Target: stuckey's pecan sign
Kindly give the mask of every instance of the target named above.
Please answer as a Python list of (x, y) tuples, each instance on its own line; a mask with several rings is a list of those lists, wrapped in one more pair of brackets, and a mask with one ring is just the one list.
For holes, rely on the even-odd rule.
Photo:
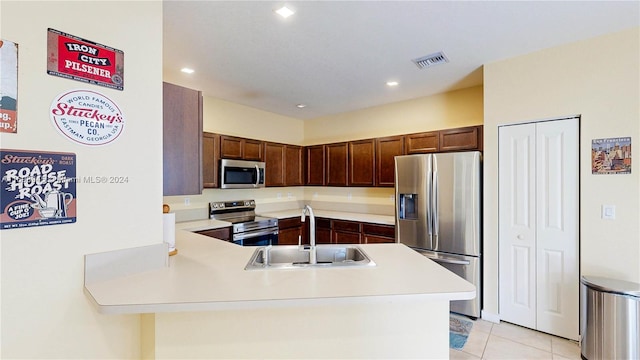
[(114, 102), (102, 94), (87, 90), (74, 90), (58, 96), (51, 104), (50, 115), (53, 124), (62, 135), (75, 142), (85, 145), (96, 146), (109, 144), (118, 138), (124, 129), (125, 118), (122, 112)]

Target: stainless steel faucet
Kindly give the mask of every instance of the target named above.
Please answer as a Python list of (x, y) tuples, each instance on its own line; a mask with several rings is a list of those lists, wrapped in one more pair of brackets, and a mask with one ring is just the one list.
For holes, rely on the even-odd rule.
[(316, 249), (316, 241), (315, 234), (316, 236), (315, 223), (315, 217), (312, 209), (309, 205), (305, 205), (302, 211), (301, 220), (303, 222), (305, 222), (305, 218), (308, 213), (310, 220), (310, 229), (309, 233), (310, 237), (310, 248), (308, 249), (309, 253), (309, 264), (317, 264)]

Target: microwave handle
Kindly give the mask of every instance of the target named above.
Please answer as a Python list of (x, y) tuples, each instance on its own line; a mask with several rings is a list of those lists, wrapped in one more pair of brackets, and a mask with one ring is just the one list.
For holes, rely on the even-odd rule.
[(256, 173), (256, 182), (254, 186), (257, 187), (259, 186), (260, 178), (260, 170), (258, 165), (255, 165)]

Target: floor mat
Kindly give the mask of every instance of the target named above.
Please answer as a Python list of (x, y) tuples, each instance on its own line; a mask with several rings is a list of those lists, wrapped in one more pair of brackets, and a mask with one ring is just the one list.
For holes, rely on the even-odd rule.
[(463, 316), (458, 315), (450, 314), (450, 331), (449, 338), (450, 348), (458, 350), (461, 350), (464, 346), (467, 340), (473, 324), (471, 320)]

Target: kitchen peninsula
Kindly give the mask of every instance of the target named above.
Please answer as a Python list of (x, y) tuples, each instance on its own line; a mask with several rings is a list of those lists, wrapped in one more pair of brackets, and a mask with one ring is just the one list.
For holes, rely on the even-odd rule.
[(175, 233), (178, 256), (166, 257), (166, 244), (87, 255), (85, 259), (85, 292), (101, 314), (143, 314), (142, 326), (144, 358), (350, 358), (446, 358), (448, 354), (448, 321), (449, 301), (474, 298), (475, 287), (401, 244), (370, 244), (360, 246), (376, 263), (376, 267), (358, 268), (309, 268), (286, 270), (269, 269), (248, 271), (244, 269), (255, 248), (244, 247), (179, 229)]

